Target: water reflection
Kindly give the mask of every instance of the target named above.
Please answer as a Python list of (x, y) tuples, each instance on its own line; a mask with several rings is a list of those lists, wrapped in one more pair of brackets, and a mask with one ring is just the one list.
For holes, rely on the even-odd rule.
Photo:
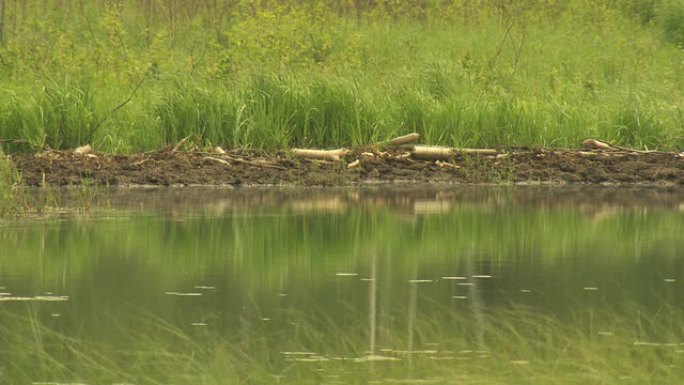
[[(655, 375), (665, 383), (684, 375), (683, 276), (684, 193), (680, 191), (627, 189), (463, 188), (456, 189), (256, 190), (114, 190), (108, 197), (108, 217), (73, 217), (1, 224), (0, 243), (5, 246), (0, 258), (0, 338), (7, 348), (0, 350), (0, 371), (14, 382), (157, 383), (399, 383), (515, 383), (523, 375), (534, 375), (534, 382), (592, 381), (644, 383)], [(37, 298), (62, 298), (66, 301), (41, 301)], [(4, 298), (26, 298), (32, 301), (11, 301)]]

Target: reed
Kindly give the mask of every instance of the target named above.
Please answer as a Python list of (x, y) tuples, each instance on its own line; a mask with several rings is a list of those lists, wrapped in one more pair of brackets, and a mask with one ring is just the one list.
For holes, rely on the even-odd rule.
[(128, 152), (152, 149), (191, 135), (198, 144), (273, 149), (300, 146), (331, 147), (366, 144), (416, 130), (430, 143), (459, 146), (532, 146), (575, 147), (586, 137), (597, 137), (628, 146), (669, 149), (682, 147), (684, 86), (681, 76), (681, 3), (673, 0), (605, 1), (592, 5), (578, 0), (559, 3), (480, 0), (381, 2), (330, 2), (314, 0), (303, 2), (222, 1), (102, 1), (54, 2), (7, 0), (0, 51), (0, 138), (21, 140), (5, 146), (7, 151), (32, 151), (45, 148), (70, 148), (89, 142), (103, 152)]

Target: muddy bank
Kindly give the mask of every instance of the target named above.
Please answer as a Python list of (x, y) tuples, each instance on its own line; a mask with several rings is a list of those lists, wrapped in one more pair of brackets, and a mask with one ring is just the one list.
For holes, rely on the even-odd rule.
[(185, 185), (253, 186), (264, 185), (327, 186), (346, 186), (376, 184), (489, 184), (493, 183), (596, 184), (684, 186), (684, 157), (669, 153), (650, 153), (553, 150), (517, 148), (499, 151), (497, 155), (460, 154), (441, 161), (417, 159), (402, 149), (393, 149), (388, 152), (366, 149), (357, 149), (348, 154), (340, 162), (297, 158), (288, 152), (267, 153), (253, 150), (231, 150), (224, 154), (213, 154), (196, 151), (186, 152), (167, 149), (152, 152), (126, 155), (92, 154), (85, 155), (52, 151), (29, 155), (13, 155), (11, 159), (27, 186), (57, 186), (88, 184), (117, 186), (148, 185), (172, 186)]

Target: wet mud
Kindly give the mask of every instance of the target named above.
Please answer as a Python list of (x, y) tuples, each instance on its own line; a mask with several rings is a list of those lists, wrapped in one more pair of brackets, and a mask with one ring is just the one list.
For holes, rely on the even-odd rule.
[(289, 152), (265, 152), (253, 150), (231, 150), (222, 155), (197, 151), (173, 151), (169, 149), (128, 155), (96, 154), (78, 154), (55, 151), (11, 156), (12, 162), (21, 175), (23, 183), (29, 186), (65, 186), (82, 184), (116, 186), (152, 185), (159, 186), (201, 185), (206, 186), (346, 186), (384, 184), (598, 184), (684, 186), (684, 158), (681, 154), (665, 153), (578, 151), (517, 148), (499, 151), (495, 156), (463, 154), (440, 160), (428, 159), (417, 159), (404, 149), (393, 149), (387, 152), (370, 149), (354, 149), (340, 161), (330, 161), (298, 158)]

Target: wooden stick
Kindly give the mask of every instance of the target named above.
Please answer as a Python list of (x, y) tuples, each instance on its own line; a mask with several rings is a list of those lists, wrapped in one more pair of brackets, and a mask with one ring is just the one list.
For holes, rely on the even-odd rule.
[(632, 153), (637, 154), (669, 154), (671, 153), (651, 150), (639, 150), (627, 147), (619, 146), (608, 142), (592, 139), (588, 139), (584, 141), (583, 140), (582, 145), (584, 148), (596, 150), (615, 151), (623, 151)]
[(190, 136), (186, 136), (186, 137), (182, 139), (176, 144), (172, 150), (174, 153), (179, 151), (183, 146), (190, 138)]
[(381, 141), (380, 145), (395, 146), (399, 146), (408, 144), (416, 142), (419, 140), (420, 136), (418, 133), (411, 133), (409, 134), (394, 138), (388, 141), (382, 142)]
[(582, 147), (587, 148), (585, 149), (602, 150), (617, 150), (617, 149), (605, 142), (593, 139), (587, 139), (582, 142)]
[(483, 149), (463, 148), (455, 148), (452, 150), (456, 153), (472, 155), (473, 154), (486, 155), (490, 155), (494, 156), (499, 154), (498, 150), (494, 149)]
[(247, 160), (240, 157), (230, 156), (231, 155), (226, 155), (229, 159), (237, 163), (240, 163), (258, 167), (275, 169), (282, 170), (288, 170), (287, 168), (267, 161), (258, 159), (259, 160), (251, 161)]
[(329, 150), (301, 149), (294, 149), (292, 150), (295, 156), (302, 158), (311, 159), (316, 159), (336, 161), (341, 161), (341, 157), (348, 155), (350, 151), (346, 149), (342, 148), (343, 149)]
[(227, 166), (231, 166), (231, 164), (227, 161), (219, 158), (207, 156), (206, 156), (202, 158), (209, 160), (226, 165)]
[(417, 158), (426, 159), (448, 159), (456, 155), (489, 155), (494, 156), (498, 154), (498, 151), (494, 149), (482, 149), (460, 148), (452, 148), (440, 146), (413, 146), (412, 155)]

